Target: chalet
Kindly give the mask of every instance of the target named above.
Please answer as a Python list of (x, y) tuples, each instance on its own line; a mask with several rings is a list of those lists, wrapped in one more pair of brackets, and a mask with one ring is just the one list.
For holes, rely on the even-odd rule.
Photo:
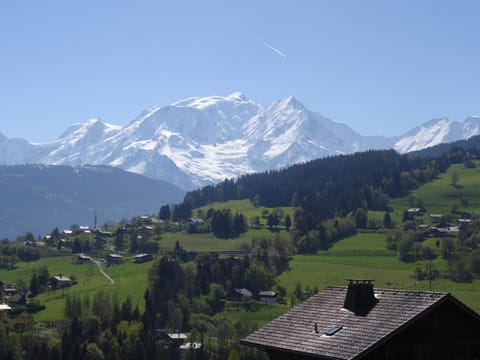
[(186, 225), (191, 225), (195, 226), (200, 225), (202, 225), (206, 222), (202, 219), (198, 218), (192, 218), (194, 217), (190, 218), (186, 221)]
[(23, 305), (27, 304), (26, 303), (26, 298), (25, 294), (21, 293), (23, 294), (18, 293), (18, 294), (11, 296), (5, 297), (5, 299), (8, 305), (13, 307)]
[(443, 292), (407, 291), (388, 289), (374, 289), (372, 280), (350, 280), (348, 287), (329, 287), (313, 296), (242, 340), (241, 344), (264, 349), (271, 359), (290, 359), (297, 360), (320, 359), (442, 359), (480, 359), (480, 316), (451, 295)]
[(409, 208), (407, 209), (407, 213), (412, 216), (417, 216), (422, 215), (422, 209), (417, 207), (413, 207), (415, 208)]
[(4, 303), (0, 304), (0, 313), (3, 312), (11, 310), (12, 308), (8, 305)]
[(202, 219), (196, 218), (191, 217), (193, 218), (189, 218), (185, 223), (186, 228), (188, 233), (196, 232), (197, 230), (196, 231), (197, 226), (200, 226), (204, 224), (206, 222)]
[(459, 235), (460, 233), (460, 228), (457, 226), (450, 225), (442, 226), (438, 225), (440, 226), (433, 227), (429, 229), (428, 235), (431, 237), (455, 237)]
[(468, 218), (460, 218), (459, 220), (458, 218), (458, 223), (461, 225), (466, 225), (472, 222), (472, 220)]
[(151, 226), (142, 226), (138, 228), (137, 228), (135, 232), (137, 235), (142, 236), (149, 236), (154, 230), (155, 229)]
[(111, 232), (101, 230), (97, 229), (95, 230), (95, 234), (103, 237), (109, 237), (113, 236), (113, 233)]
[(436, 214), (433, 213), (429, 214), (429, 218), (432, 223), (440, 223), (442, 221), (443, 217), (444, 216), (440, 214)]
[(182, 346), (180, 345), (184, 344), (187, 339), (187, 335), (184, 333), (167, 333), (167, 336), (170, 343), (177, 347)]
[(234, 301), (240, 301), (245, 299), (249, 299), (253, 298), (253, 293), (249, 290), (245, 288), (234, 288), (230, 295), (229, 296), (229, 300)]
[(144, 253), (143, 254), (139, 254), (134, 256), (134, 262), (137, 263), (144, 263), (153, 260), (153, 258), (152, 254)]
[(193, 342), (187, 342), (181, 345), (180, 345), (179, 349), (182, 350), (186, 350), (190, 351), (195, 350), (199, 350), (202, 348), (202, 344), (201, 343)]
[(117, 254), (109, 254), (105, 257), (107, 264), (121, 264), (123, 259), (121, 255)]
[(20, 293), (19, 292), (19, 291), (14, 283), (7, 285), (3, 290), (4, 295), (7, 297), (14, 296)]
[(151, 225), (152, 223), (152, 219), (151, 217), (147, 215), (142, 215), (144, 216), (140, 216), (139, 221), (143, 224), (147, 225)]
[(82, 264), (87, 263), (91, 261), (91, 257), (83, 254), (79, 254), (77, 257), (76, 261), (78, 264)]
[(276, 302), (277, 300), (277, 294), (273, 291), (260, 291), (258, 294), (258, 299), (259, 301), (270, 302)]
[(58, 275), (53, 277), (50, 279), (50, 284), (54, 289), (58, 288), (62, 288), (69, 287), (72, 285), (72, 280), (69, 278), (62, 275)]

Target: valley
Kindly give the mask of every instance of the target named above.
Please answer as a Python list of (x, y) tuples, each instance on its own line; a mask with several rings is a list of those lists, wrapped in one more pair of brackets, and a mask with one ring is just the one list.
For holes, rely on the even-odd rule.
[[(154, 289), (152, 282), (162, 279), (162, 266), (174, 266), (167, 259), (175, 258), (177, 264), (168, 271), (181, 271), (190, 284), (201, 285), (200, 273), (211, 271), (212, 282), (206, 292), (190, 298), (188, 311), (181, 304), (187, 301), (180, 295), (170, 298), (178, 304), (166, 313), (165, 331), (171, 331), (189, 316), (191, 329), (189, 335), (192, 341), (199, 341), (198, 329), (203, 329), (208, 336), (202, 340), (209, 357), (216, 355), (226, 356), (233, 349), (250, 358), (263, 358), (260, 353), (247, 353), (236, 345), (239, 338), (283, 313), (309, 296), (332, 285), (344, 286), (350, 278), (373, 279), (377, 288), (442, 291), (450, 293), (475, 311), (480, 311), (478, 301), (480, 280), (472, 258), (477, 251), (472, 242), (476, 233), (458, 236), (451, 256), (445, 257), (444, 246), (448, 238), (425, 236), (427, 229), (437, 226), (428, 214), (439, 214), (452, 223), (464, 213), (473, 214), (470, 228), (474, 230), (478, 221), (475, 215), (480, 212), (479, 161), (475, 160), (473, 166), (467, 166), (463, 163), (454, 163), (434, 178), (414, 188), (403, 196), (390, 199), (388, 211), (390, 219), (387, 227), (384, 210), (366, 210), (367, 219), (359, 220), (358, 210), (334, 221), (345, 226), (348, 222), (357, 223), (355, 233), (334, 239), (314, 251), (299, 252), (296, 245), (306, 237), (298, 237), (298, 227), (286, 228), (287, 216), (298, 222), (299, 207), (270, 207), (253, 202), (249, 199), (214, 202), (191, 209), (191, 214), (179, 221), (163, 220), (156, 216), (135, 217), (126, 223), (105, 228), (97, 234), (78, 230), (62, 235), (68, 244), (59, 250), (40, 245), (40, 259), (33, 261), (18, 261), (11, 270), (0, 269), (0, 279), (5, 285), (12, 283), (28, 289), (33, 274), (42, 272), (42, 268), (47, 268), (51, 276), (58, 274), (74, 280), (74, 285), (64, 288), (46, 289), (34, 297), (28, 298), (28, 302), (46, 308), (32, 313), (32, 320), (41, 328), (53, 323), (63, 324), (70, 319), (69, 303), (80, 301), (83, 305), (80, 313), (83, 319), (103, 317), (90, 304), (102, 301), (120, 307), (128, 306), (133, 313), (144, 314), (149, 311), (146, 289)], [(233, 300), (234, 280), (218, 273), (218, 266), (233, 274), (228, 267), (245, 264), (245, 275), (253, 264), (263, 263), (275, 277), (268, 287), (275, 292), (278, 302), (267, 302), (244, 298)], [(245, 230), (231, 237), (221, 238), (215, 236), (205, 224), (213, 227), (215, 216), (222, 214), (227, 210), (232, 215), (241, 214), (249, 225)], [(422, 240), (415, 240), (406, 251), (399, 242), (395, 248), (389, 247), (388, 236), (401, 236), (400, 242), (421, 234)], [(113, 281), (104, 276), (94, 262), (78, 263), (78, 252), (86, 250), (90, 257), (102, 263), (103, 270)], [(154, 262), (134, 263), (134, 255), (147, 249), (154, 254)], [(471, 278), (457, 278), (457, 269), (460, 263), (466, 264)], [(121, 255), (122, 261), (118, 264), (103, 263), (112, 251)], [(178, 216), (185, 210), (185, 204), (172, 206), (169, 217)], [(228, 329), (231, 337), (218, 342), (220, 338), (213, 328)], [(423, 212), (409, 218), (407, 209), (420, 206)], [(419, 277), (418, 273), (430, 270), (437, 274), (432, 278)], [(324, 225), (327, 232), (336, 227), (331, 220), (325, 220)], [(428, 259), (418, 255), (428, 247), (433, 255)], [(95, 248), (96, 237), (105, 239), (105, 244)], [(139, 320), (127, 321), (132, 326), (139, 324)], [(172, 312), (178, 305), (181, 312), (176, 315)], [(201, 268), (210, 263), (208, 271)], [(192, 221), (197, 225), (186, 225)]]

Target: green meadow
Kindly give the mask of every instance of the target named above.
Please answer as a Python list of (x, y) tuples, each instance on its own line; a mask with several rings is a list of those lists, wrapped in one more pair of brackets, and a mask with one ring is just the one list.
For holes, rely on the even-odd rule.
[[(310, 255), (294, 255), (289, 264), (289, 269), (278, 277), (278, 284), (287, 289), (287, 302), (298, 281), (304, 288), (308, 285), (312, 290), (315, 286), (320, 290), (332, 285), (344, 286), (350, 278), (373, 279), (376, 287), (402, 289), (421, 290), (448, 291), (476, 311), (480, 313), (480, 280), (477, 279), (470, 283), (459, 283), (445, 279), (437, 279), (432, 282), (415, 280), (414, 271), (417, 266), (425, 270), (429, 264), (423, 261), (406, 263), (399, 260), (396, 251), (389, 251), (385, 245), (386, 230), (360, 232), (356, 235), (337, 242), (329, 249)], [(147, 285), (147, 276), (152, 263), (134, 264), (131, 257), (126, 259), (125, 264), (108, 267), (104, 265), (104, 270), (115, 280), (115, 284), (109, 284), (108, 280), (100, 274), (95, 264), (78, 265), (73, 263), (74, 256), (45, 258), (29, 263), (20, 262), (14, 270), (0, 270), (0, 279), (6, 283), (24, 281), (28, 287), (33, 270), (47, 265), (51, 276), (61, 274), (69, 277), (73, 275), (79, 283), (68, 289), (48, 292), (35, 297), (41, 304), (46, 305), (47, 309), (36, 314), (35, 319), (43, 321), (63, 318), (64, 299), (67, 294), (75, 294), (84, 297), (87, 293), (91, 298), (100, 289), (121, 300), (131, 297), (133, 303), (143, 309), (143, 295)], [(461, 165), (454, 165), (437, 179), (413, 191), (411, 195), (422, 200), (428, 213), (449, 214), (453, 208), (480, 214), (480, 169), (468, 169)], [(238, 249), (242, 243), (249, 243), (252, 239), (263, 236), (270, 237), (275, 235), (263, 226), (258, 229), (251, 229), (236, 239), (219, 239), (210, 234), (188, 234), (184, 232), (170, 232), (161, 234), (160, 247), (161, 253), (172, 250), (177, 240), (186, 250), (202, 252)], [(249, 311), (229, 306), (219, 315), (235, 321), (241, 319), (257, 325), (262, 324), (286, 311), (290, 305), (272, 304), (261, 304), (258, 311)], [(210, 208), (218, 209), (229, 208), (233, 212), (243, 213), (249, 222), (255, 217), (274, 210), (253, 206), (249, 200), (209, 204), (199, 210), (205, 213)], [(409, 197), (391, 200), (392, 219), (399, 225), (404, 211), (409, 205)], [(445, 270), (447, 265), (444, 260), (440, 258), (435, 239), (427, 239), (424, 244), (430, 246), (438, 256), (432, 263), (433, 269)], [(369, 216), (380, 221), (383, 217), (383, 212), (369, 212)], [(455, 172), (459, 178), (456, 186), (452, 186), (452, 176)], [(282, 208), (284, 215), (288, 214), (292, 217), (292, 208)], [(417, 218), (418, 222), (429, 222), (427, 215)], [(287, 232), (280, 226), (279, 236), (288, 236)], [(261, 218), (262, 225), (266, 223), (266, 218)]]
[(65, 297), (70, 294), (79, 296), (83, 299), (87, 293), (91, 300), (97, 291), (102, 290), (121, 301), (130, 296), (134, 305), (138, 303), (140, 310), (144, 307), (143, 297), (147, 284), (147, 275), (152, 262), (138, 264), (128, 261), (121, 265), (107, 266), (103, 264), (104, 271), (116, 281), (112, 285), (99, 271), (96, 264), (92, 263), (86, 264), (76, 264), (72, 261), (74, 257), (63, 257), (43, 258), (34, 262), (19, 262), (16, 269), (8, 271), (0, 269), (0, 277), (5, 283), (14, 282), (18, 284), (23, 280), (28, 288), (33, 271), (43, 266), (47, 266), (51, 277), (59, 274), (76, 279), (77, 283), (69, 288), (48, 291), (37, 296), (35, 300), (46, 306), (46, 310), (38, 312), (35, 316), (36, 320), (42, 321), (62, 319), (65, 301)]
[[(194, 215), (201, 213), (206, 214), (209, 208), (216, 210), (225, 209), (230, 209), (233, 215), (237, 212), (243, 214), (249, 224), (256, 216), (260, 217), (261, 226), (257, 229), (251, 228), (237, 238), (233, 239), (221, 239), (217, 238), (212, 234), (190, 234), (181, 231), (164, 233), (160, 242), (160, 249), (166, 251), (171, 251), (174, 247), (177, 239), (182, 247), (190, 251), (207, 252), (221, 250), (232, 250), (239, 249), (242, 244), (250, 244), (251, 240), (255, 238), (266, 237), (272, 237), (273, 233), (266, 227), (267, 218), (262, 218), (262, 212), (267, 214), (271, 213), (274, 209), (253, 205), (249, 199), (244, 200), (234, 200), (223, 203), (212, 203), (193, 211)], [(282, 207), (283, 217), (288, 214), (293, 220), (293, 209), (288, 207)], [(287, 236), (283, 224), (278, 227), (280, 236)]]
[[(480, 214), (480, 162), (476, 161), (477, 168), (467, 168), (462, 164), (457, 164), (450, 166), (446, 173), (442, 174), (434, 181), (426, 184), (413, 191), (411, 195), (423, 201), (428, 213), (445, 214), (449, 214), (454, 206), (460, 211), (466, 211)], [(390, 205), (394, 208), (396, 213), (403, 213), (404, 210), (409, 207), (408, 197), (400, 199), (393, 199)], [(452, 177), (454, 173), (458, 178), (456, 186), (452, 186)]]
[[(253, 205), (249, 198), (244, 200), (232, 200), (227, 202), (219, 203), (218, 202), (209, 204), (199, 208), (194, 211), (194, 214), (199, 211), (206, 213), (211, 208), (215, 210), (230, 209), (233, 214), (237, 213), (235, 212), (241, 213), (245, 216), (248, 221), (257, 216), (261, 216), (263, 212), (271, 213), (274, 209), (261, 206), (257, 206)], [(291, 207), (279, 207), (283, 212), (285, 217), (288, 213), (292, 218), (293, 214), (293, 211)], [(261, 219), (261, 221), (264, 225), (266, 223), (266, 219)]]
[[(296, 282), (300, 282), (304, 286), (317, 287), (321, 290), (330, 285), (337, 285), (344, 286), (349, 278), (362, 278), (375, 280), (375, 287), (420, 290), (429, 290), (449, 292), (475, 310), (480, 313), (480, 280), (476, 279), (470, 283), (461, 283), (446, 279), (437, 279), (432, 282), (415, 280), (414, 270), (417, 266), (425, 270), (429, 265), (423, 261), (411, 263), (405, 263), (399, 260), (395, 251), (388, 251), (385, 246), (385, 238), (388, 233), (364, 232), (349, 238), (339, 241), (326, 251), (322, 251), (314, 255), (297, 255), (292, 258), (289, 271), (283, 273), (279, 278), (279, 283), (291, 291), (294, 287)], [(454, 207), (459, 211), (466, 211), (480, 214), (480, 168), (468, 169), (461, 164), (457, 164), (450, 167), (446, 173), (441, 175), (434, 181), (426, 184), (412, 192), (411, 196), (421, 199), (427, 210), (427, 214), (415, 219), (420, 223), (429, 223), (428, 213), (435, 213), (449, 215)], [(390, 204), (393, 209), (392, 218), (397, 224), (401, 223), (403, 213), (409, 206), (409, 196), (399, 199), (393, 199)], [(445, 260), (441, 259), (436, 243), (436, 239), (428, 239), (423, 243), (432, 248), (438, 257), (432, 263), (432, 269), (445, 270), (447, 266)], [(454, 172), (458, 178), (456, 186), (451, 185)], [(381, 215), (377, 212), (368, 212), (377, 219)], [(480, 167), (480, 161), (475, 163)]]

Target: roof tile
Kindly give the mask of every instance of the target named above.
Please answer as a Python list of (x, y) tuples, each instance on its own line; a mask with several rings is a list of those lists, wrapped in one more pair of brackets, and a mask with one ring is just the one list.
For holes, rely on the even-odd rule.
[[(343, 308), (344, 301), (347, 291), (347, 287), (329, 287), (324, 291), (313, 296), (242, 340), (242, 344), (260, 347), (323, 356), (340, 359), (351, 359), (357, 356), (447, 296), (447, 293), (376, 289), (375, 294), (378, 301), (366, 316), (356, 315), (352, 312)], [(330, 337), (324, 333), (333, 326), (342, 326), (343, 328)], [(319, 332), (315, 334), (315, 322)]]

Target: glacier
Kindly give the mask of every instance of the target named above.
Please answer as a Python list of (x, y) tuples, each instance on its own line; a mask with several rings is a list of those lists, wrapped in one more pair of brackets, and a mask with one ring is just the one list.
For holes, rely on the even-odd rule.
[(9, 165), (32, 163), (59, 165), (108, 165), (172, 183), (187, 191), (244, 174), (281, 168), (322, 157), (376, 149), (388, 149), (393, 148), (402, 153), (417, 150), (444, 142), (457, 140), (479, 134), (480, 128), (480, 117), (472, 116), (464, 122), (456, 122), (445, 118), (432, 120), (399, 137), (363, 136), (347, 126), (308, 109), (292, 95), (274, 102), (266, 107), (246, 98), (240, 91), (226, 96), (193, 97), (175, 102), (170, 105), (143, 110), (135, 119), (123, 126), (110, 124), (98, 119), (90, 119), (70, 127), (55, 141), (43, 143), (33, 143), (20, 139), (9, 139), (0, 134), (0, 164)]

